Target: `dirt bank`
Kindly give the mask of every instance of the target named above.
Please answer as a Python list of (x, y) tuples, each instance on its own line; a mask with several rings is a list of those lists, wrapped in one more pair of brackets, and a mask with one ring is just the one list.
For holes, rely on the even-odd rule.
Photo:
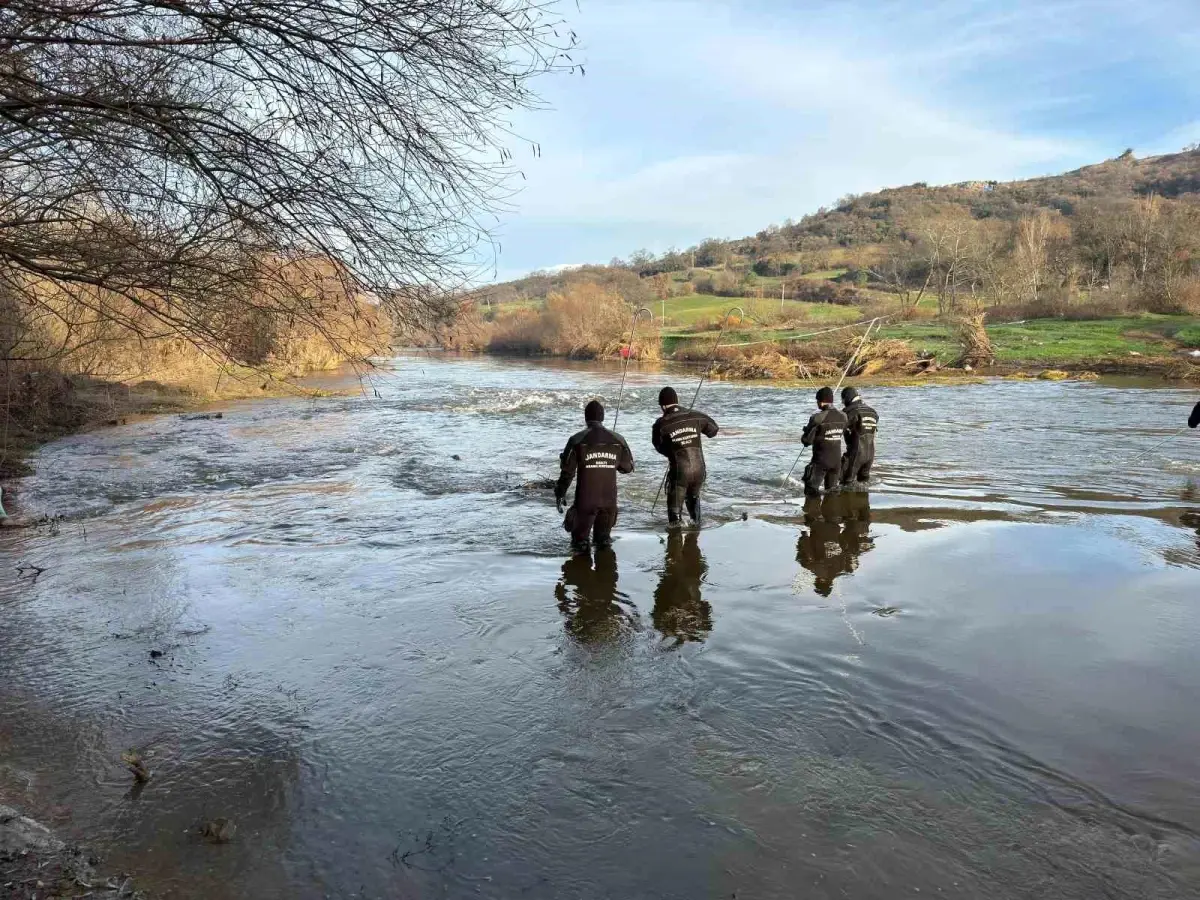
[(48, 828), (12, 807), (0, 805), (0, 900), (49, 900), (85, 897), (136, 900), (147, 896), (133, 887), (132, 880), (124, 874), (106, 875), (98, 871), (99, 860), (57, 838)]
[(7, 422), (0, 440), (0, 480), (3, 484), (5, 506), (15, 492), (10, 481), (31, 473), (26, 459), (38, 446), (68, 435), (99, 428), (123, 425), (138, 417), (157, 414), (195, 412), (218, 402), (264, 397), (323, 396), (331, 392), (298, 385), (295, 377), (283, 377), (247, 369), (209, 377), (190, 378), (168, 383), (149, 380), (133, 383), (113, 382), (82, 376), (70, 376), (51, 373), (25, 376), (10, 391)]

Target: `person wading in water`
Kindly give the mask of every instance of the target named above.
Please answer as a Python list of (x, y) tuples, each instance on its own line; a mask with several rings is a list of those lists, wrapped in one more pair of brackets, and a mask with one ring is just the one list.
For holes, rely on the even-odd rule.
[(656, 451), (667, 458), (669, 465), (666, 482), (666, 493), (668, 520), (671, 525), (679, 524), (681, 517), (681, 507), (685, 504), (691, 520), (698, 525), (700, 521), (700, 494), (706, 478), (706, 468), (701, 436), (712, 438), (718, 434), (718, 425), (709, 415), (680, 406), (676, 391), (671, 387), (665, 387), (660, 391), (658, 399), (663, 415), (655, 421), (652, 430), (652, 442)]
[(1194, 408), (1188, 420), (1189, 427), (1196, 428), (1200, 425), (1200, 402), (1198, 402)]
[(842, 392), (844, 412), (848, 421), (846, 432), (846, 446), (841, 479), (843, 486), (853, 483), (868, 484), (875, 455), (875, 437), (878, 425), (878, 413), (864, 403), (854, 387), (845, 387)]
[(617, 473), (628, 474), (634, 470), (634, 461), (626, 440), (603, 426), (605, 407), (597, 400), (592, 400), (585, 406), (585, 420), (587, 427), (570, 438), (560, 456), (561, 470), (555, 489), (556, 504), (559, 512), (563, 512), (567, 492), (573, 480), (578, 476), (574, 503), (567, 512), (563, 525), (572, 534), (572, 550), (578, 553), (590, 553), (590, 542), (593, 538), (597, 548), (611, 547), (611, 533), (618, 517)]
[(805, 495), (810, 497), (819, 495), (823, 489), (829, 493), (839, 490), (842, 462), (842, 441), (848, 422), (847, 417), (834, 407), (834, 393), (832, 388), (825, 386), (818, 391), (816, 397), (819, 409), (809, 420), (802, 437), (802, 445), (813, 447), (813, 456), (804, 473)]

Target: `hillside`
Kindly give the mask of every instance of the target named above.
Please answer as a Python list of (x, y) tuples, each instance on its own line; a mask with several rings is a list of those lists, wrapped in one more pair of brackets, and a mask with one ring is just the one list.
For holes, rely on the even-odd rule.
[[(1009, 182), (981, 181), (942, 186), (915, 184), (841, 199), (836, 205), (740, 239), (709, 239), (689, 248), (657, 255), (637, 251), (627, 260), (528, 277), (477, 291), (465, 304), (458, 328), (439, 336), (451, 345), (502, 352), (544, 352), (601, 356), (619, 344), (620, 307), (648, 306), (656, 315), (661, 351), (677, 352), (713, 333), (729, 308), (741, 307), (730, 324), (743, 333), (742, 343), (774, 340), (785, 355), (814, 330), (885, 316), (892, 330), (906, 322), (938, 320), (943, 331), (965, 316), (983, 315), (990, 328), (1006, 322), (1045, 319), (1108, 321), (1107, 335), (1135, 334), (1129, 341), (1108, 340), (1091, 355), (1072, 342), (1076, 362), (1111, 360), (1122, 353), (1166, 359), (1197, 345), (1195, 316), (1200, 316), (1200, 148), (1139, 160), (1130, 154), (1060, 175)], [(563, 339), (564, 309), (586, 309), (604, 297), (612, 302), (602, 340)], [(944, 341), (930, 341), (950, 363)], [(1047, 342), (1028, 340), (1030, 352)], [(1054, 361), (1059, 354), (1045, 349), (1045, 360)], [(1153, 335), (1149, 355), (1143, 338)]]

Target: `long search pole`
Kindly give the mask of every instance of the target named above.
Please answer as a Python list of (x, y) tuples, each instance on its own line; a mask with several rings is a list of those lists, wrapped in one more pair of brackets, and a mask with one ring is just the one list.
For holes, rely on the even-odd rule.
[(1150, 448), (1137, 456), (1135, 456), (1133, 461), (1138, 461), (1152, 453), (1187, 430), (1188, 426), (1184, 426), (1179, 429)]
[[(834, 390), (835, 398), (838, 389), (840, 388), (862, 349), (871, 331), (879, 320), (878, 318), (870, 320), (866, 330), (843, 372)], [(785, 488), (793, 473), (804, 453), (804, 449), (802, 448), (796, 459), (781, 483), (781, 489)]]
[(645, 307), (640, 307), (634, 311), (631, 321), (630, 338), (625, 356), (616, 409), (613, 421), (613, 430), (615, 430), (618, 422), (626, 377), (632, 355), (637, 322), (643, 312), (653, 321), (653, 314), (651, 310)]
[[(708, 378), (715, 361), (715, 357), (718, 350), (730, 317), (736, 310), (743, 319), (746, 315), (744, 309), (738, 305), (727, 310), (707, 365), (694, 394), (689, 408), (694, 408), (703, 384)], [(669, 466), (661, 481), (652, 506), (651, 513), (655, 511), (658, 500), (661, 495), (669, 474)]]

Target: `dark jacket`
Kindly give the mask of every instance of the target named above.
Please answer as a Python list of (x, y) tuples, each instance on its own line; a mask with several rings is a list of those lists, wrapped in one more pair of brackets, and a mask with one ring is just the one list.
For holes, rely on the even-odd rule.
[(1188, 425), (1193, 428), (1200, 426), (1200, 402), (1198, 402), (1194, 408), (1188, 420)]
[(556, 499), (564, 499), (573, 479), (578, 475), (574, 506), (581, 510), (591, 510), (617, 507), (617, 473), (627, 474), (634, 470), (634, 463), (629, 447), (621, 436), (596, 422), (589, 422), (586, 428), (570, 438), (560, 456), (561, 470), (555, 489)]
[(860, 400), (855, 400), (845, 410), (848, 422), (846, 433), (846, 454), (852, 458), (874, 459), (874, 442), (878, 424), (878, 413)]
[(717, 436), (719, 429), (717, 423), (709, 416), (699, 411), (688, 409), (677, 404), (667, 408), (666, 412), (654, 423), (652, 430), (652, 442), (655, 450), (668, 459), (672, 471), (682, 470), (704, 475), (705, 465), (702, 447), (701, 435), (711, 438)]
[(831, 406), (818, 412), (811, 417), (801, 438), (804, 445), (813, 447), (813, 461), (827, 469), (839, 469), (841, 465), (843, 435), (848, 425), (848, 419), (842, 412)]

